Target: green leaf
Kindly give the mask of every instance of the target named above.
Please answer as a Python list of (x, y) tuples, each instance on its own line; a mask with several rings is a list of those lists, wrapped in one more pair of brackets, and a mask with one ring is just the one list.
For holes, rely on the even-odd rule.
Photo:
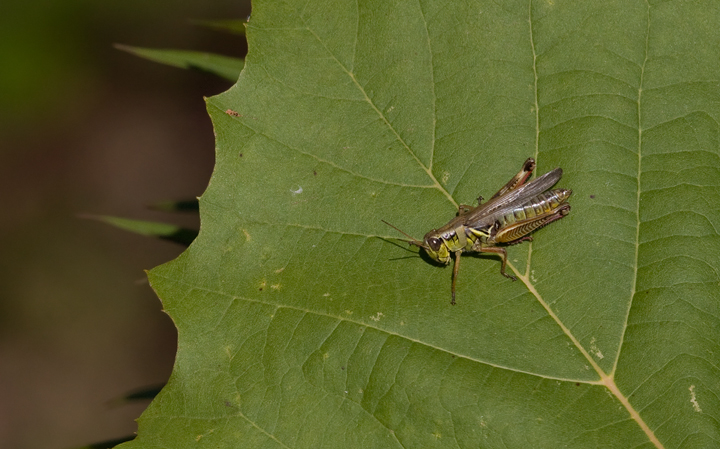
[(199, 204), (196, 198), (191, 200), (165, 201), (153, 204), (150, 207), (153, 209), (168, 212), (191, 212), (195, 213), (199, 211)]
[(204, 52), (167, 49), (155, 49), (135, 47), (119, 44), (115, 44), (116, 48), (146, 59), (168, 65), (181, 68), (199, 70), (211, 73), (231, 81), (236, 81), (244, 65), (244, 60), (240, 58), (226, 56)]
[(196, 24), (217, 30), (222, 31), (229, 32), (235, 34), (241, 35), (245, 35), (245, 29), (247, 20), (193, 20), (192, 23)]
[(180, 226), (171, 224), (141, 220), (137, 220), (110, 216), (99, 216), (87, 215), (83, 217), (97, 220), (127, 231), (146, 236), (155, 237), (181, 244), (185, 246), (189, 246), (197, 236), (198, 232), (194, 230), (180, 227)]
[[(248, 29), (249, 55), (237, 86), (207, 102), (217, 135), (217, 166), (201, 202), (202, 232), (181, 257), (152, 271), (149, 278), (179, 330), (176, 367), (167, 386), (139, 420), (139, 438), (123, 447), (376, 448), (708, 448), (720, 442), (720, 235), (720, 131), (720, 10), (716, 2), (497, 2), (397, 1), (256, 2)], [(573, 189), (571, 215), (535, 233), (535, 241), (507, 249), (517, 283), (501, 277), (498, 258), (463, 256), (458, 281), (458, 306), (449, 306), (451, 269), (432, 265), (397, 242), (398, 233), (381, 222), (382, 218), (417, 237), (453, 218), (459, 204), (493, 193), (519, 169), (528, 155), (537, 158), (539, 174), (561, 165), (566, 173), (558, 186)]]

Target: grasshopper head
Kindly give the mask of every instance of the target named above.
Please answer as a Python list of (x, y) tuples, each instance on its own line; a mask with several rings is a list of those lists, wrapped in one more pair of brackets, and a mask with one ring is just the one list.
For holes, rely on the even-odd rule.
[(395, 229), (407, 237), (408, 237), (407, 243), (421, 248), (434, 260), (441, 263), (448, 264), (451, 258), (450, 253), (445, 242), (437, 230), (433, 230), (427, 233), (422, 242), (414, 238), (398, 228), (384, 220), (380, 220), (389, 226)]
[(447, 265), (451, 259), (451, 254), (445, 241), (437, 230), (432, 230), (424, 236), (423, 245), (411, 242), (414, 245), (422, 247), (431, 258), (436, 261)]

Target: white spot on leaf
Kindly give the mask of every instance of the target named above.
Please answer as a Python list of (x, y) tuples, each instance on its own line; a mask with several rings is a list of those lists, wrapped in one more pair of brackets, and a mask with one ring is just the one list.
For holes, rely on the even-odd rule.
[(691, 397), (690, 398), (690, 402), (692, 403), (694, 411), (697, 412), (702, 412), (702, 410), (700, 407), (696, 397), (695, 390), (695, 385), (691, 385), (689, 388), (690, 393)]

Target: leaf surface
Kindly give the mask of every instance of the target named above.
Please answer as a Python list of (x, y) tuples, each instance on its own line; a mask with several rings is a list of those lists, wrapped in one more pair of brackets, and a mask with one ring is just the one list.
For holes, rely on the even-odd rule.
[[(174, 447), (333, 448), (341, 447), (626, 448), (703, 448), (719, 445), (720, 237), (719, 140), (720, 96), (720, 10), (715, 2), (549, 2), (331, 1), (256, 2), (247, 30), (249, 52), (238, 85), (207, 102), (217, 135), (217, 166), (201, 202), (202, 230), (183, 256), (150, 272), (151, 281), (179, 330), (176, 367), (168, 385), (140, 419), (139, 438), (122, 448)], [(458, 282), (458, 306), (449, 306), (451, 269), (433, 265), (396, 240), (400, 235), (379, 220), (383, 218), (417, 238), (453, 218), (459, 204), (493, 193), (514, 175), (528, 156), (538, 159), (538, 175), (560, 165), (566, 173), (558, 186), (573, 189), (571, 215), (535, 233), (535, 241), (507, 249), (517, 283), (500, 276), (498, 258), (463, 256)]]

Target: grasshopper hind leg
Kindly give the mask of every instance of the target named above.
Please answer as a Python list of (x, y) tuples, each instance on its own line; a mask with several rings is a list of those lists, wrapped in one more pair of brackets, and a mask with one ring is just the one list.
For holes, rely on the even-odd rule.
[(517, 240), (510, 242), (507, 243), (507, 245), (516, 245), (526, 241), (528, 242), (532, 242), (533, 240), (533, 236), (529, 235), (527, 235)]
[(566, 203), (547, 213), (528, 219), (519, 221), (500, 230), (495, 236), (495, 242), (504, 243), (512, 245), (527, 240), (528, 234), (564, 217), (570, 213), (570, 205)]
[(529, 157), (523, 164), (523, 166), (519, 172), (504, 186), (497, 192), (491, 197), (491, 200), (503, 195), (520, 187), (525, 184), (528, 179), (536, 167), (535, 159)]

